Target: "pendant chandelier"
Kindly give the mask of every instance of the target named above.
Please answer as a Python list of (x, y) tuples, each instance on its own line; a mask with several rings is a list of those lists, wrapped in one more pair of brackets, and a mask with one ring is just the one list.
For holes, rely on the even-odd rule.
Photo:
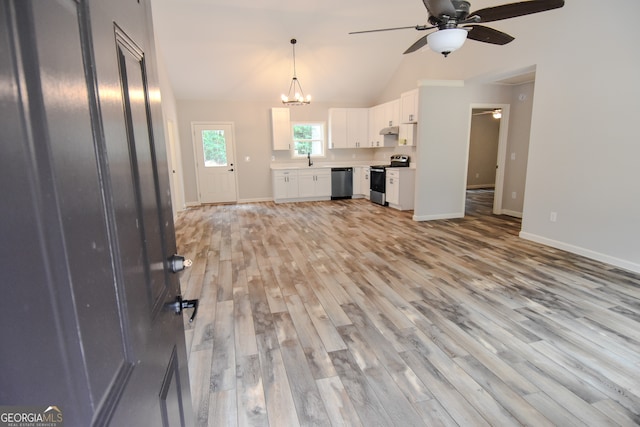
[(298, 41), (295, 39), (291, 39), (290, 43), (291, 43), (293, 51), (293, 70), (294, 68), (293, 77), (287, 95), (283, 94), (281, 96), (282, 103), (286, 105), (293, 105), (293, 106), (310, 104), (311, 100), (310, 94), (305, 97), (299, 81), (296, 76), (295, 55), (295, 45)]

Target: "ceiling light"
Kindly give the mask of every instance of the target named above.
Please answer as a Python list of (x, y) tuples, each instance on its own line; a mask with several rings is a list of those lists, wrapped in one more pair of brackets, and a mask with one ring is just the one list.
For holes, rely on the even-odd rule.
[(293, 54), (293, 76), (288, 93), (287, 95), (283, 94), (281, 96), (282, 103), (286, 105), (303, 105), (310, 104), (311, 100), (310, 94), (305, 97), (302, 89), (298, 79), (296, 75), (295, 54), (295, 45), (298, 41), (295, 39), (291, 39), (290, 43), (292, 44)]
[(492, 115), (494, 119), (500, 119), (502, 116), (502, 111), (501, 109), (497, 109), (493, 111)]
[(427, 36), (427, 43), (430, 48), (431, 49), (436, 52), (441, 53), (446, 57), (450, 53), (462, 47), (467, 37), (467, 30), (458, 28), (441, 29), (431, 33)]

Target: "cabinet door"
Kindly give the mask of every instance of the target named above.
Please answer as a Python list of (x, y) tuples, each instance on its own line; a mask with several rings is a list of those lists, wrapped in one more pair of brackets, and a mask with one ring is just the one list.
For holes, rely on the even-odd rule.
[(398, 145), (405, 146), (412, 146), (416, 145), (417, 139), (417, 124), (413, 123), (403, 123), (400, 124), (398, 141)]
[(367, 168), (363, 168), (361, 180), (361, 190), (363, 194), (364, 194), (366, 199), (369, 199), (370, 195), (370, 174), (369, 167), (365, 167)]
[(348, 124), (347, 108), (331, 108), (329, 111), (329, 149), (342, 148), (348, 148), (348, 138), (347, 134)]
[(296, 171), (275, 171), (273, 174), (273, 191), (275, 200), (293, 198), (298, 197), (298, 183)]
[(385, 104), (385, 110), (384, 108), (385, 116), (385, 126), (398, 126), (400, 122), (400, 100), (396, 99)]
[(369, 116), (368, 109), (362, 108), (349, 108), (346, 113), (347, 129), (347, 146), (350, 148), (363, 148), (368, 147), (368, 122)]
[(315, 183), (314, 196), (321, 197), (331, 197), (331, 170), (318, 170), (315, 176)]
[(357, 195), (364, 194), (363, 190), (362, 189), (362, 179), (363, 169), (365, 168), (359, 167), (354, 167), (353, 170), (353, 195)]
[(411, 91), (403, 93), (401, 96), (401, 114), (400, 121), (403, 123), (416, 123), (418, 116), (418, 90), (416, 89)]
[(382, 146), (383, 142), (383, 137), (379, 134), (381, 129), (388, 126), (385, 123), (385, 109), (384, 105), (377, 105), (379, 106), (372, 107), (369, 111), (369, 147), (377, 147)]
[(310, 171), (299, 171), (298, 178), (298, 196), (303, 198), (306, 197), (313, 197), (315, 194), (315, 171)]
[(386, 180), (386, 190), (385, 190), (387, 202), (391, 204), (399, 204), (399, 173), (396, 171), (387, 171)]
[(273, 150), (290, 150), (292, 141), (291, 127), (290, 122), (290, 112), (288, 108), (271, 108), (272, 118), (272, 134)]

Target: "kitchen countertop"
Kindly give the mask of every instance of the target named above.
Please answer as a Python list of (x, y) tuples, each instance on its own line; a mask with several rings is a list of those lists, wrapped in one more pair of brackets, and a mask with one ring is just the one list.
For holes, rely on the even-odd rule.
[[(282, 163), (271, 163), (270, 168), (272, 170), (291, 170), (314, 169), (341, 167), (365, 167), (384, 163), (384, 160), (371, 160), (367, 161), (339, 162), (314, 162), (313, 166), (308, 166), (308, 162)], [(415, 164), (411, 163), (410, 168), (415, 168)]]
[(282, 163), (271, 163), (270, 168), (272, 170), (299, 169), (318, 169), (322, 168), (345, 167), (369, 166), (373, 165), (380, 164), (380, 161), (364, 161), (342, 162), (316, 162), (314, 159), (314, 164), (309, 167), (307, 161), (302, 162)]

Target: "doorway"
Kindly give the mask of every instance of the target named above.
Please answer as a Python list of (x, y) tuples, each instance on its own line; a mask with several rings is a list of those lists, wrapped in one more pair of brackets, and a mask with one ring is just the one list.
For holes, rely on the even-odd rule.
[(211, 122), (207, 123), (192, 123), (195, 161), (199, 199), (200, 204), (223, 203), (232, 203), (237, 202), (237, 182), (236, 173), (234, 125), (232, 122)]
[(504, 174), (509, 116), (509, 104), (472, 104), (471, 109), (471, 122), (469, 142), (469, 151), (467, 163), (467, 190), (485, 189), (484, 196), (493, 194), (492, 207), (492, 213), (498, 215), (502, 214), (502, 204), (504, 181)]

